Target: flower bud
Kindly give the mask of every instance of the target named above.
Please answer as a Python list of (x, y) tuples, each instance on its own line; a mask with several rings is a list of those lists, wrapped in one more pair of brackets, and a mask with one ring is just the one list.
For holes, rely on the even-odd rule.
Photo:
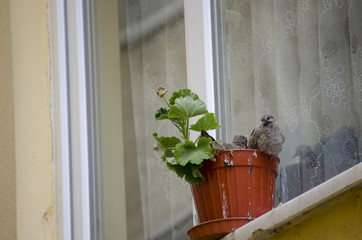
[(164, 97), (167, 91), (167, 89), (161, 86), (157, 89), (157, 94), (160, 98)]

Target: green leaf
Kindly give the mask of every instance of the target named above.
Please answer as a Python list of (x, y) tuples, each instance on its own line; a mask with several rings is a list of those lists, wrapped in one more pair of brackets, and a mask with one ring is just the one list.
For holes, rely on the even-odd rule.
[(174, 125), (180, 129), (182, 129), (182, 128), (185, 124), (182, 120), (181, 118), (169, 118), (168, 115), (169, 109), (163, 108), (161, 108), (157, 110), (155, 114), (155, 119), (156, 121), (160, 120), (169, 119)]
[(176, 137), (158, 137), (158, 135), (157, 133), (153, 133), (153, 136), (156, 140), (156, 145), (154, 146), (154, 150), (157, 151), (164, 151), (169, 150), (175, 148), (176, 145), (182, 142), (181, 141), (181, 140)]
[(170, 105), (174, 105), (176, 99), (179, 98), (189, 96), (193, 98), (195, 100), (199, 99), (199, 97), (189, 89), (181, 89), (178, 91), (173, 93), (169, 100)]
[(194, 178), (203, 178), (203, 177), (198, 168), (193, 168), (192, 170), (192, 174)]
[(172, 164), (178, 164), (176, 160), (175, 159), (174, 154), (174, 150), (168, 149), (164, 151), (164, 155), (162, 156), (161, 157), (162, 160), (166, 162), (168, 162)]
[(188, 119), (195, 116), (207, 113), (206, 104), (202, 101), (198, 99), (196, 99), (196, 100), (189, 96), (184, 97), (176, 99), (174, 105), (171, 106), (171, 110), (168, 113), (168, 117), (171, 118), (183, 118)]
[(193, 184), (199, 183), (204, 181), (204, 179), (202, 175), (198, 169), (199, 168), (192, 168), (192, 176), (188, 175), (190, 174), (185, 175), (185, 180), (190, 183)]
[(201, 174), (198, 169), (202, 166), (200, 165), (188, 164), (184, 166), (178, 165), (173, 165), (169, 163), (166, 164), (169, 169), (173, 171), (181, 178), (185, 178), (186, 181), (192, 184), (195, 184), (203, 181), (203, 178)]
[(175, 165), (179, 165), (177, 161), (175, 159), (173, 155), (172, 157), (168, 157), (164, 159), (168, 164)]
[(215, 118), (215, 114), (213, 113), (207, 113), (207, 114), (198, 120), (195, 124), (191, 125), (190, 130), (192, 130), (200, 132), (203, 130), (207, 131), (208, 130), (212, 130), (221, 127), (218, 123)]
[(198, 142), (197, 148), (194, 142), (186, 140), (185, 143), (180, 143), (175, 146), (175, 153), (174, 151), (176, 161), (181, 165), (184, 166), (188, 163), (197, 164), (197, 165), (202, 163), (204, 159), (208, 159), (212, 158), (213, 149), (210, 146), (210, 142), (213, 141), (209, 138), (201, 137)]
[(161, 151), (165, 154), (160, 158), (164, 161), (166, 161), (172, 163), (177, 163), (174, 157), (174, 152), (175, 146), (181, 142), (177, 137), (158, 137), (157, 133), (153, 133), (153, 137), (156, 139), (156, 143), (153, 149), (156, 151)]
[(163, 108), (159, 108), (161, 109), (158, 109), (154, 115), (155, 115), (155, 120), (161, 120), (168, 119), (168, 113), (169, 109)]

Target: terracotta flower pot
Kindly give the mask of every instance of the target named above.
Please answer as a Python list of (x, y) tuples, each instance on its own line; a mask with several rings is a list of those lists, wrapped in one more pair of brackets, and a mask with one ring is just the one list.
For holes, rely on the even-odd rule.
[(279, 161), (279, 158), (276, 157), (271, 160), (259, 151), (248, 149), (243, 149), (239, 150), (230, 150), (220, 151), (216, 158), (216, 162), (206, 161), (200, 170), (205, 179), (203, 183), (191, 184), (191, 188), (198, 217), (200, 224), (190, 229), (187, 234), (190, 240), (213, 239), (218, 239), (254, 219), (271, 210), (274, 205), (275, 183)]

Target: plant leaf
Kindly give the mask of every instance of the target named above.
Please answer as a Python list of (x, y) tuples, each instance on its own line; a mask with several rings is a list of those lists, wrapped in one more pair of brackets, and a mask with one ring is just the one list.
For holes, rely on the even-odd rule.
[(196, 165), (192, 165), (192, 175), (191, 177), (188, 173), (188, 175), (185, 175), (185, 180), (190, 183), (193, 184), (199, 183), (204, 181), (204, 179), (198, 168), (197, 168), (193, 166), (198, 166)]
[(165, 158), (165, 160), (167, 163), (168, 164), (175, 165), (179, 165), (175, 159), (173, 155), (172, 157), (169, 157)]
[(155, 120), (161, 120), (168, 119), (168, 113), (169, 109), (163, 108), (159, 108), (161, 109), (158, 109), (154, 115), (155, 116)]
[(195, 100), (199, 99), (198, 95), (197, 95), (194, 93), (189, 89), (181, 89), (178, 91), (173, 93), (169, 100), (170, 105), (174, 105), (176, 99), (179, 98), (189, 96), (193, 98)]
[(204, 159), (208, 159), (212, 158), (212, 154), (213, 150), (210, 146), (211, 139), (203, 137), (201, 137), (198, 142), (197, 148), (194, 142), (186, 140), (185, 143), (180, 143), (176, 145), (174, 155), (175, 153), (175, 158), (178, 163), (183, 166), (184, 166), (188, 163), (190, 163), (198, 165), (202, 163)]
[(158, 135), (157, 133), (153, 133), (153, 136), (156, 140), (156, 145), (154, 146), (154, 150), (157, 151), (164, 151), (172, 149), (179, 143), (181, 143), (181, 140), (176, 137), (158, 137)]
[(174, 150), (172, 150), (168, 149), (164, 151), (164, 155), (162, 156), (161, 157), (162, 160), (171, 164), (178, 164), (176, 160), (175, 159), (174, 154)]
[(153, 133), (153, 137), (156, 139), (156, 143), (153, 149), (156, 151), (161, 151), (165, 154), (160, 158), (164, 161), (166, 161), (172, 163), (177, 163), (175, 160), (174, 156), (174, 152), (175, 146), (181, 142), (177, 137), (158, 137), (157, 133)]
[(203, 177), (198, 168), (193, 168), (192, 170), (192, 174), (194, 178), (203, 178)]
[(172, 105), (170, 110), (168, 113), (168, 117), (171, 118), (184, 118), (188, 119), (195, 116), (207, 113), (206, 104), (202, 101), (198, 99), (194, 99), (190, 96), (185, 96), (187, 97), (177, 98), (175, 101), (174, 105)]
[(218, 123), (215, 118), (215, 114), (213, 113), (206, 113), (203, 117), (198, 120), (195, 124), (191, 125), (190, 130), (192, 130), (200, 132), (203, 130), (207, 131), (208, 130), (212, 130), (221, 127)]
[(199, 167), (200, 169), (201, 165), (188, 164), (184, 166), (178, 165), (173, 165), (167, 162), (167, 164), (166, 164), (169, 169), (173, 171), (181, 178), (185, 178), (186, 181), (192, 184), (195, 184), (203, 181), (203, 178), (201, 174), (198, 169)]

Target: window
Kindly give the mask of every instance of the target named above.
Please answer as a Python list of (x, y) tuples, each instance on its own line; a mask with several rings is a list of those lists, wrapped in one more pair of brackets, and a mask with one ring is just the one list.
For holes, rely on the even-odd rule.
[[(170, 91), (187, 87), (184, 14), (183, 1), (175, 0), (171, 1), (113, 1), (106, 3), (94, 1), (91, 6), (92, 36), (93, 81), (94, 123), (94, 175), (95, 181), (94, 210), (98, 223), (94, 220), (97, 232), (92, 233), (100, 239), (117, 239), (120, 235), (127, 239), (186, 239), (185, 232), (193, 225), (192, 202), (188, 184), (169, 171), (160, 160), (159, 155), (153, 151), (154, 141), (152, 134), (155, 130), (165, 136), (172, 134), (172, 126), (154, 121), (154, 114), (163, 103), (156, 93), (157, 89), (160, 85), (166, 86)], [(118, 225), (125, 220), (124, 230)]]
[[(60, 239), (185, 239), (185, 231), (192, 226), (192, 204), (189, 186), (164, 167), (152, 148), (153, 144), (152, 131), (156, 130), (166, 135), (172, 131), (165, 125), (160, 126), (151, 120), (160, 103), (155, 96), (155, 88), (164, 84), (170, 91), (185, 87), (202, 89), (200, 96), (217, 112), (224, 127), (218, 133), (219, 138), (229, 142), (234, 133), (248, 135), (258, 123), (260, 115), (265, 112), (274, 113), (287, 138), (281, 157), (278, 195), (283, 202), (293, 198), (359, 162), (361, 150), (361, 49), (359, 45), (362, 33), (358, 27), (360, 6), (355, 1), (345, 5), (304, 2), (216, 1), (211, 1), (212, 12), (208, 12), (210, 1), (176, 0), (170, 1), (111, 0), (98, 2), (52, 1), (53, 48), (55, 65), (55, 107), (57, 158), (56, 164), (60, 193)], [(214, 21), (215, 74), (211, 74), (212, 63), (210, 37), (209, 13)], [(195, 42), (189, 42), (198, 30), (200, 34), (195, 41), (202, 45), (194, 51)], [(189, 17), (202, 12), (201, 21), (196, 23)], [(215, 84), (199, 83), (200, 79), (212, 80), (215, 75)], [(213, 103), (213, 94), (217, 101)]]
[(216, 71), (219, 104), (217, 109), (223, 128), (219, 136), (226, 141), (231, 141), (233, 135), (238, 134), (248, 135), (257, 124), (262, 113), (271, 112), (276, 118), (284, 132), (286, 139), (280, 158), (277, 198), (285, 202), (318, 185), (360, 162), (362, 149), (361, 140), (362, 109), (361, 86), (362, 61), (360, 44), (362, 33), (360, 26), (361, 18), (358, 12), (362, 9), (362, 5), (355, 1), (330, 3), (318, 1), (212, 1), (216, 45), (214, 50), (217, 54)]

